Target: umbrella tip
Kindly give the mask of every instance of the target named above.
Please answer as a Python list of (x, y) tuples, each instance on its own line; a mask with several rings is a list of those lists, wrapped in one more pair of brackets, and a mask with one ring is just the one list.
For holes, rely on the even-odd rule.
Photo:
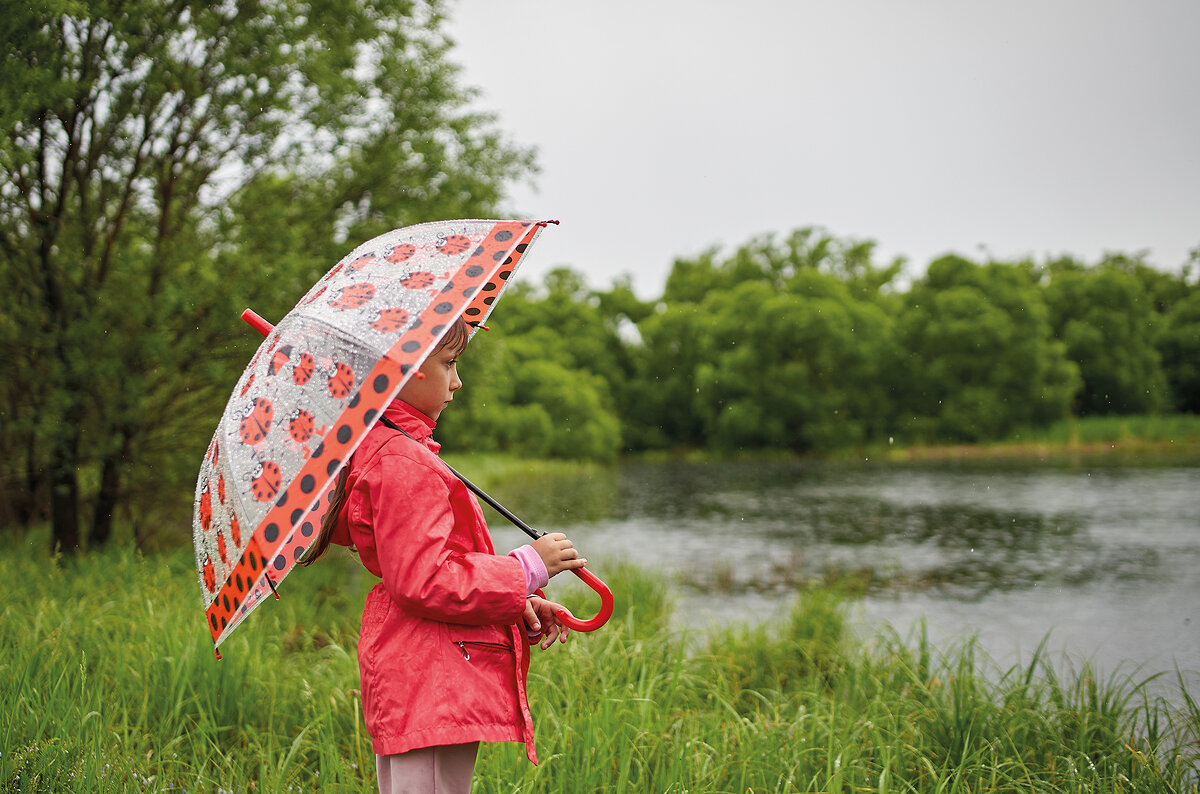
[(214, 647), (214, 651), (217, 661), (221, 661), (222, 657), (217, 647)]
[(544, 220), (537, 223), (538, 226), (545, 227), (550, 224), (560, 225), (560, 220)]
[(477, 321), (472, 321), (467, 324), (484, 331), (490, 331), (489, 327)]

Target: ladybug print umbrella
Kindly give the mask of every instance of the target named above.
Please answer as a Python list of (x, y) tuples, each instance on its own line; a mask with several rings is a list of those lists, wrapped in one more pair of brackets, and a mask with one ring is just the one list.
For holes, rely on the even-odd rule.
[(214, 645), (218, 647), (296, 564), (317, 534), (337, 473), (409, 377), (427, 358), (456, 317), (479, 324), (487, 317), (520, 260), (549, 222), (478, 220), (434, 222), (395, 230), (358, 246), (329, 271), (275, 327), (259, 323), (265, 339), (237, 383), (200, 468), (196, 488), (193, 534), (199, 584)]

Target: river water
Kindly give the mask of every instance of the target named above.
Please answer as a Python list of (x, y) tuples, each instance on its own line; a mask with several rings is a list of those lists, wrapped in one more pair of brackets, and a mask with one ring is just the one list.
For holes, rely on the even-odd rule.
[(769, 621), (792, 604), (798, 587), (814, 579), (850, 578), (865, 588), (850, 609), (858, 633), (869, 638), (886, 625), (908, 639), (921, 621), (935, 646), (943, 651), (972, 636), (985, 656), (1001, 667), (1028, 663), (1040, 643), (1055, 666), (1068, 673), (1089, 662), (1100, 676), (1129, 673), (1138, 680), (1163, 671), (1165, 689), (1177, 689), (1175, 669), (1182, 671), (1193, 694), (1200, 677), (1200, 465), (1129, 466), (1111, 463), (1052, 465), (977, 463), (923, 465), (788, 462), (629, 463), (600, 473), (506, 487), (504, 499), (543, 529), (568, 532), (598, 574), (621, 559), (661, 571), (673, 584), (679, 622), (698, 627), (729, 620)]

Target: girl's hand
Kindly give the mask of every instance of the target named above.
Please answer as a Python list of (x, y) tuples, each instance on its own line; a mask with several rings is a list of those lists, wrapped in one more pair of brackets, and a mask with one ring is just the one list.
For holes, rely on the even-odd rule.
[(560, 611), (568, 611), (561, 605), (536, 596), (531, 596), (526, 599), (524, 619), (528, 628), (533, 631), (540, 631), (543, 636), (539, 644), (543, 650), (548, 649), (554, 642), (556, 638), (562, 643), (566, 642), (570, 631), (567, 627), (559, 624), (556, 613)]
[(571, 541), (562, 533), (547, 533), (531, 544), (545, 565), (549, 578), (560, 572), (584, 567), (586, 559), (580, 558)]

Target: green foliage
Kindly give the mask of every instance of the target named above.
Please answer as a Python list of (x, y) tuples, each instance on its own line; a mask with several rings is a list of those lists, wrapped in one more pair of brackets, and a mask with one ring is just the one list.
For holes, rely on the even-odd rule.
[(715, 293), (700, 306), (708, 321), (701, 333), (701, 348), (714, 352), (697, 368), (695, 409), (702, 418), (709, 442), (720, 449), (775, 446), (801, 451), (836, 448), (864, 442), (889, 414), (888, 396), (881, 377), (891, 335), (891, 320), (875, 305), (854, 300), (843, 284), (824, 274), (809, 272), (794, 277), (791, 292), (781, 294), (764, 282), (745, 282), (727, 292)]
[(905, 296), (906, 304), (899, 321), (900, 343), (909, 356), (903, 364), (908, 377), (898, 379), (906, 429), (931, 440), (974, 441), (997, 439), (1022, 427), (1043, 425), (1066, 416), (1077, 385), (1077, 368), (1068, 360), (1064, 346), (1051, 337), (1047, 307), (1029, 268), (995, 263), (981, 266), (959, 257), (946, 257), (931, 264), (925, 277)]
[(228, 3), (85, 0), (7, 4), (0, 29), (5, 65), (0, 90), (0, 343), (13, 352), (0, 360), (4, 455), (0, 518), (23, 525), (49, 513), (58, 545), (71, 550), (85, 541), (104, 543), (119, 510), (132, 517), (143, 541), (164, 524), (186, 528), (191, 479), (231, 384), (258, 342), (236, 319), (248, 303), (270, 319), (279, 317), (356, 241), (403, 224), (443, 217), (492, 215), (506, 183), (532, 170), (532, 154), (507, 144), (487, 116), (469, 110), (442, 32), (440, 4), (406, 0), (264, 3), (248, 0)]
[[(480, 750), (474, 792), (639, 791), (1092, 791), (1197, 792), (1199, 712), (1181, 683), (1182, 708), (1152, 699), (1143, 683), (1122, 675), (1099, 681), (1088, 668), (1063, 677), (1040, 648), (1027, 663), (998, 671), (968, 643), (938, 650), (921, 634), (906, 640), (887, 633), (870, 645), (853, 639), (846, 629), (844, 606), (836, 592), (806, 591), (789, 612), (759, 626), (729, 626), (698, 638), (672, 630), (672, 604), (660, 577), (628, 567), (604, 575), (618, 597), (613, 618), (604, 628), (533, 655), (529, 689), (541, 765), (529, 765), (519, 744), (487, 744)], [(149, 558), (119, 547), (65, 561), (47, 558), (44, 537), (0, 540), (0, 788), (25, 792), (376, 790), (372, 751), (362, 723), (355, 647), (362, 599), (374, 580), (349, 554), (334, 554), (280, 584), (281, 600), (262, 605), (223, 647), (223, 662), (214, 659), (199, 605), (190, 550)], [(567, 587), (562, 599), (581, 614), (591, 614), (591, 591)]]
[(612, 387), (624, 354), (614, 331), (607, 325), (596, 304), (588, 298), (579, 275), (563, 269), (548, 275), (544, 294), (527, 287), (508, 288), (499, 318), (489, 321), (492, 331), (477, 333), (462, 360), (460, 371), (465, 386), (456, 396), (454, 409), (443, 422), (446, 443), (453, 447), (486, 451), (503, 451), (524, 456), (609, 460), (621, 449), (621, 433)]
[(1200, 415), (1200, 290), (1194, 290), (1190, 295), (1177, 302), (1166, 319), (1165, 327), (1158, 341), (1158, 349), (1161, 356), (1165, 374), (1176, 410)]
[(1159, 319), (1153, 303), (1135, 276), (1111, 266), (1093, 269), (1065, 271), (1053, 274), (1045, 292), (1055, 334), (1066, 345), (1068, 356), (1079, 365), (1082, 382), (1077, 411), (1078, 415), (1148, 413), (1163, 409), (1169, 402), (1169, 394), (1156, 345)]

